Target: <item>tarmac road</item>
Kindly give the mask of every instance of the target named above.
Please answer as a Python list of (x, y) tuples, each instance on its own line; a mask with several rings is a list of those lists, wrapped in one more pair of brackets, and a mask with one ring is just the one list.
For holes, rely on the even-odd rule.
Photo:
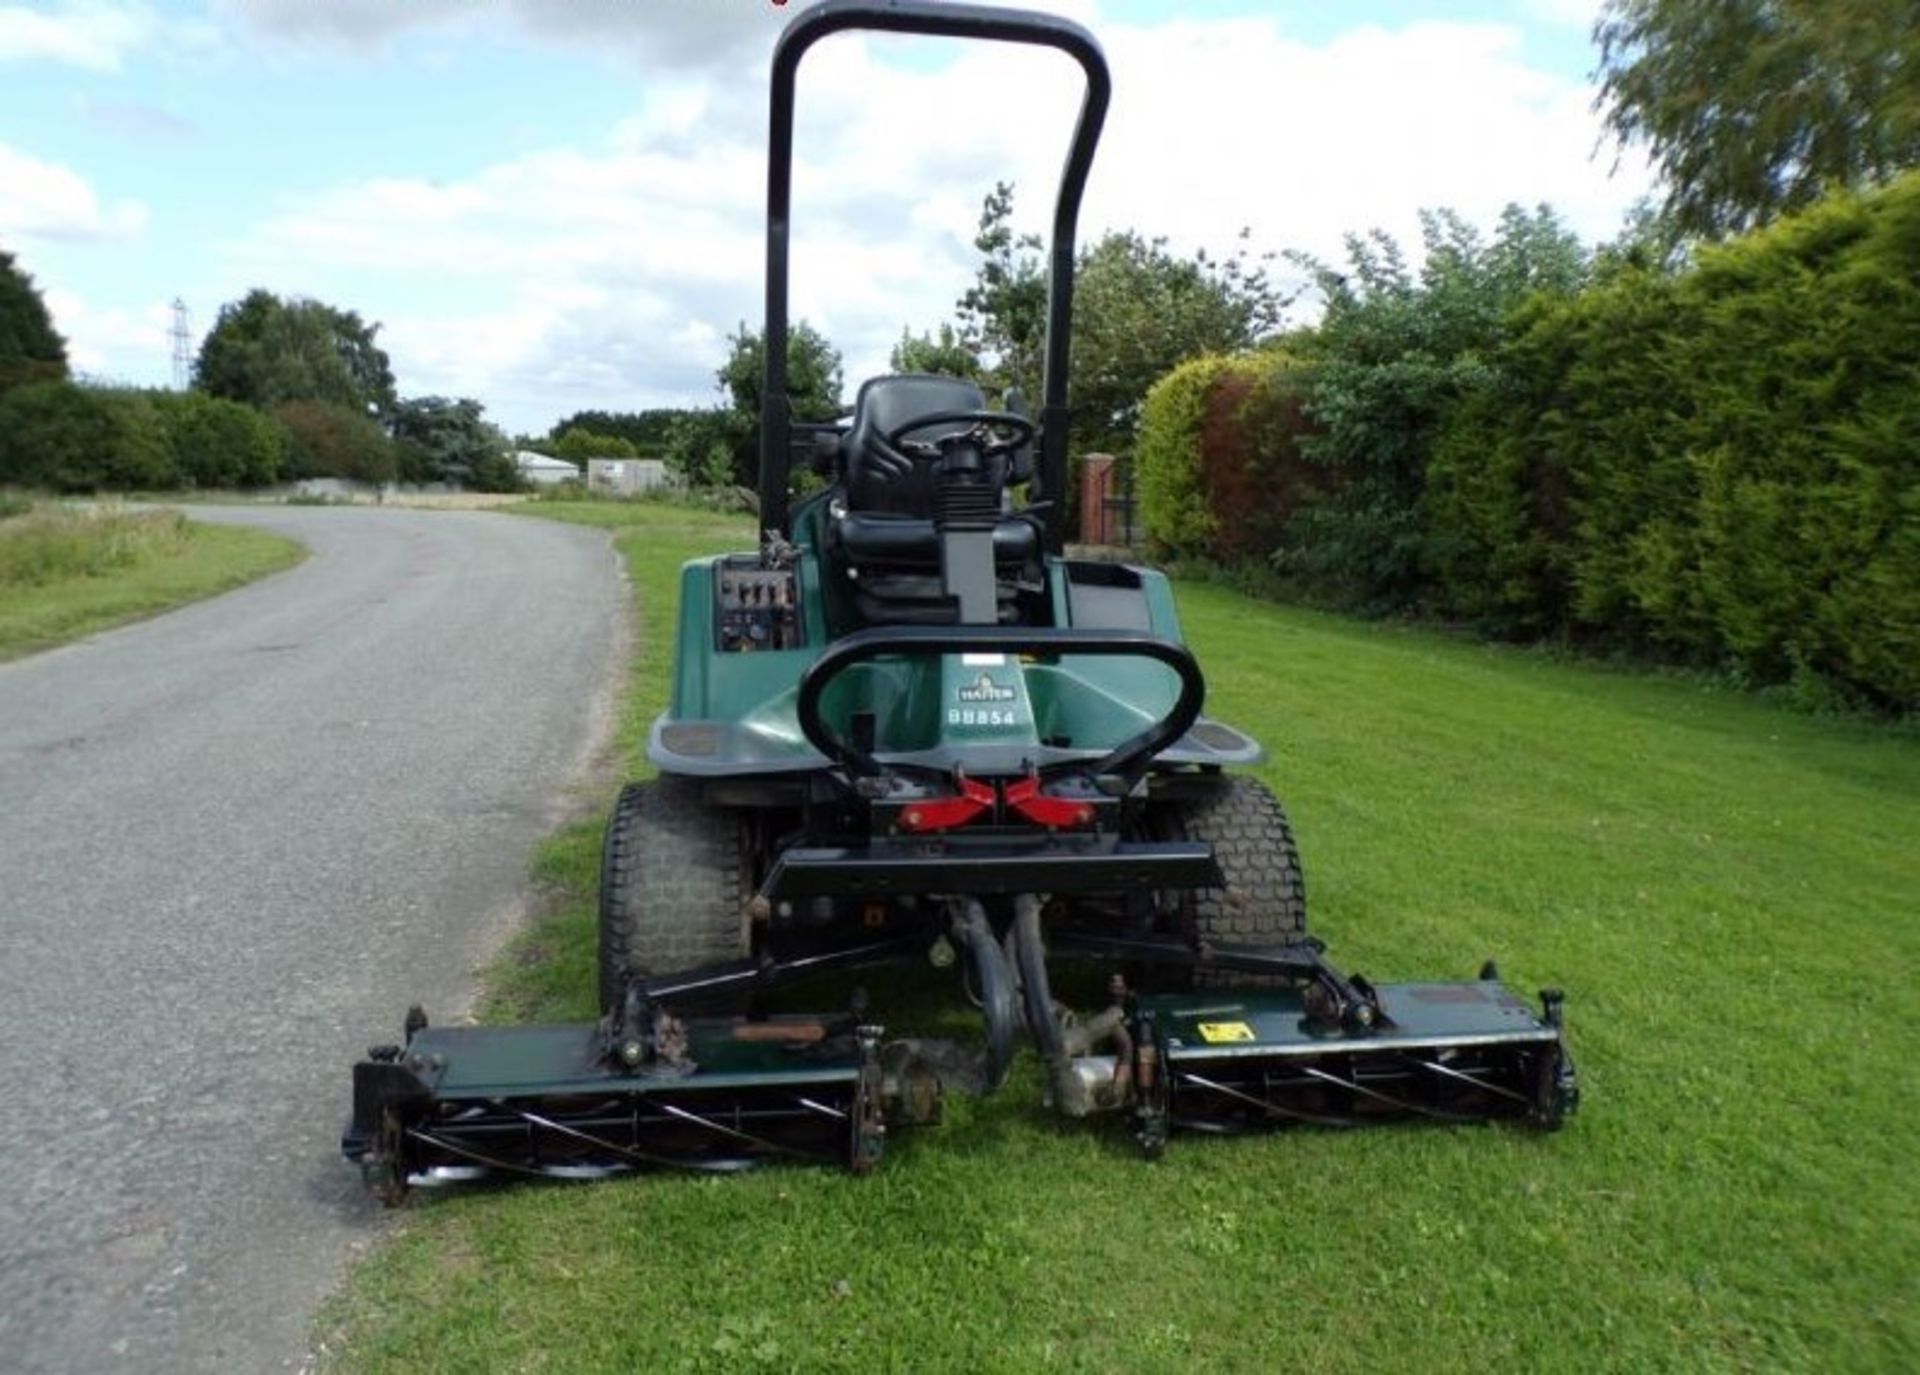
[(380, 1222), (337, 1150), (353, 1061), (372, 1042), (396, 1039), (406, 1005), (419, 999), (442, 1020), (466, 1006), (473, 971), (520, 915), (530, 848), (550, 827), (601, 736), (622, 647), (621, 580), (606, 537), (582, 528), (488, 513), (267, 507), (191, 513), (287, 533), (312, 550), (302, 566), (211, 601), (0, 667), (0, 1342), (0, 1367), (12, 1371), (257, 1371), (301, 1365), (314, 1309)]

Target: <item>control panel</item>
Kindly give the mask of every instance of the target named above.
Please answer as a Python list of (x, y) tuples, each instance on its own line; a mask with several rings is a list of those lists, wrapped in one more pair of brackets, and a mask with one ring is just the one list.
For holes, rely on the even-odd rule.
[(797, 572), (794, 568), (766, 568), (756, 561), (738, 566), (724, 564), (717, 570), (716, 599), (717, 648), (724, 653), (797, 648), (805, 643), (799, 604)]

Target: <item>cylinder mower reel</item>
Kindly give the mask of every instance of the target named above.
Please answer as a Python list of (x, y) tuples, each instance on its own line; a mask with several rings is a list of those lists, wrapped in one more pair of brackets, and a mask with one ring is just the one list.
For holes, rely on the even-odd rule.
[[(1054, 1111), (1123, 1124), (1148, 1156), (1176, 1134), (1404, 1121), (1560, 1126), (1579, 1101), (1556, 991), (1531, 1006), (1502, 984), (1491, 962), (1466, 982), (1377, 984), (1338, 969), (1308, 930), (1300, 854), (1282, 804), (1244, 769), (1265, 757), (1255, 740), (1204, 713), (1205, 677), (1183, 638), (1168, 578), (1150, 567), (1067, 557), (1060, 528), (1067, 494), (1068, 366), (1076, 214), (1111, 92), (1100, 46), (1077, 23), (1016, 10), (921, 0), (829, 0), (794, 17), (777, 42), (772, 63), (759, 547), (690, 561), (681, 572), (672, 699), (648, 737), (658, 777), (623, 790), (606, 831), (598, 922), (599, 1020), (561, 1026), (433, 1027), (419, 1011), (355, 1067), (344, 1153), (388, 1202), (415, 1186), (495, 1174), (581, 1178), (660, 1168), (724, 1172), (784, 1161), (873, 1169), (891, 1131), (938, 1122), (947, 1092), (994, 1093), (1023, 1046), (1038, 1056)], [(854, 28), (1053, 47), (1079, 64), (1086, 87), (1054, 211), (1043, 391), (1037, 417), (1013, 394), (997, 409), (972, 381), (913, 373), (867, 380), (845, 421), (797, 426), (786, 410), (787, 270), (794, 98), (799, 60), (820, 39)], [(863, 990), (826, 1014), (765, 1015), (763, 995), (827, 972), (905, 965), (940, 969), (981, 1011), (980, 1037), (964, 1042), (895, 1036)], [(1064, 961), (1104, 970), (1104, 990), (1078, 1011), (1055, 996), (1053, 975)], [(827, 481), (797, 506), (788, 497), (796, 455)]]
[[(630, 979), (620, 1004), (596, 1025), (434, 1029), (416, 1012), (403, 1043), (375, 1048), (354, 1070), (354, 1115), (342, 1146), (382, 1198), (397, 1202), (411, 1185), (472, 1180), (492, 1173), (581, 1179), (658, 1167), (725, 1172), (785, 1161), (836, 1164), (864, 1173), (880, 1161), (889, 1129), (938, 1123), (945, 1091), (994, 1092), (1023, 1042), (1043, 1059), (1051, 1105), (1066, 1116), (1123, 1119), (1145, 1155), (1160, 1155), (1173, 1131), (1223, 1132), (1295, 1126), (1349, 1127), (1396, 1120), (1473, 1123), (1505, 1119), (1548, 1130), (1559, 1128), (1578, 1100), (1554, 991), (1536, 1012), (1503, 985), (1490, 965), (1473, 982), (1372, 985), (1336, 973), (1310, 938), (1272, 947), (1220, 945), (1198, 955), (1175, 942), (1138, 941), (1112, 948), (1085, 936), (1071, 942), (1074, 954), (1231, 971), (1280, 981), (1273, 987), (1140, 994), (1114, 972), (1105, 1007), (1082, 1018), (1053, 1000), (1038, 897), (1019, 895), (1003, 937), (976, 899), (945, 902), (951, 946), (963, 952), (987, 1027), (982, 1045), (888, 1037), (860, 1005), (832, 1017), (683, 1015), (671, 1009), (695, 979)], [(879, 943), (821, 954), (824, 964), (862, 963), (885, 954)], [(779, 971), (765, 967), (712, 977), (769, 983)]]

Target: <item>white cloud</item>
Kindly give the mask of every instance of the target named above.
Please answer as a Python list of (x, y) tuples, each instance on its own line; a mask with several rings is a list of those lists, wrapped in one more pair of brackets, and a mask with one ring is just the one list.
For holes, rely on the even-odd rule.
[(119, 370), (131, 368), (145, 378), (165, 376), (170, 347), (171, 308), (168, 302), (156, 300), (132, 309), (95, 306), (74, 291), (50, 286), (43, 295), (56, 328), (67, 341), (70, 366), (77, 372), (115, 379)]
[(679, 68), (721, 61), (743, 43), (784, 21), (784, 13), (764, 0), (518, 0), (490, 4), (469, 0), (215, 0), (214, 11), (235, 29), (271, 43), (323, 48), (363, 55), (383, 54), (402, 36), (416, 31), (486, 30), (598, 52), (616, 52)]
[(214, 0), (213, 12), (236, 27), (266, 38), (301, 44), (315, 44), (366, 53), (383, 49), (396, 35), (409, 30), (470, 20), (478, 16), (482, 7), (456, 0)]
[(720, 60), (756, 40), (764, 42), (787, 17), (784, 11), (770, 7), (766, 0), (702, 0), (697, 4), (634, 4), (629, 0), (573, 0), (559, 5), (542, 0), (512, 0), (515, 17), (531, 34), (599, 49), (609, 45), (640, 54), (662, 66), (683, 67)]
[(1186, 243), (1219, 242), (1236, 224), (1248, 224), (1261, 243), (1335, 254), (1343, 232), (1379, 226), (1411, 238), (1419, 207), (1451, 206), (1485, 223), (1507, 202), (1549, 202), (1588, 238), (1608, 235), (1645, 183), (1644, 169), (1630, 166), (1609, 180), (1606, 162), (1591, 158), (1599, 130), (1588, 87), (1529, 67), (1520, 59), (1520, 35), (1503, 26), (1429, 22), (1392, 30), (1364, 26), (1317, 46), (1289, 40), (1264, 21), (1174, 24), (1156, 32), (1123, 31), (1109, 43), (1119, 88), (1111, 130), (1115, 157), (1095, 174), (1093, 213), (1109, 223), (1134, 219)]
[(66, 166), (42, 160), (6, 144), (0, 144), (0, 236), (84, 242), (123, 239), (139, 234), (148, 220), (147, 206), (136, 200), (120, 200), (105, 205), (85, 179)]
[[(805, 5), (784, 0), (212, 0), (212, 11), (236, 31), (272, 43), (329, 49), (365, 56), (385, 53), (403, 36), (416, 32), (484, 31), (643, 60), (649, 64), (677, 69), (708, 68), (750, 50), (763, 58), (774, 34)], [(1091, 23), (1097, 14), (1097, 0), (1049, 0), (1047, 10)], [(989, 5), (1026, 7), (1028, 0), (984, 0)]]
[[(766, 52), (750, 65), (649, 80), (640, 110), (593, 145), (527, 153), (450, 182), (410, 176), (344, 184), (291, 201), (237, 245), (237, 264), (260, 281), (304, 273), (303, 291), (353, 283), (351, 303), (368, 310), (377, 274), (475, 304), (424, 313), (378, 309), (404, 390), (478, 394), (512, 425), (531, 428), (580, 405), (618, 407), (709, 400), (725, 332), (760, 318)], [(1446, 22), (1356, 29), (1319, 45), (1291, 38), (1272, 20), (1247, 19), (1099, 27), (1115, 71), (1115, 102), (1083, 217), (1082, 242), (1111, 227), (1168, 235), (1178, 248), (1226, 247), (1244, 224), (1260, 248), (1296, 247), (1338, 257), (1343, 233), (1378, 226), (1410, 239), (1420, 207), (1448, 205), (1485, 224), (1509, 201), (1553, 203), (1584, 236), (1607, 236), (1649, 180), (1637, 162), (1609, 180), (1587, 86), (1527, 66), (1514, 28)], [(972, 237), (981, 197), (1000, 177), (1020, 186), (1019, 218), (1043, 230), (1080, 91), (1077, 69), (1057, 53), (971, 46), (945, 62), (930, 60), (924, 41), (848, 35), (819, 47), (802, 70), (794, 210), (794, 306), (842, 346), (851, 381), (879, 368), (904, 324), (923, 329), (947, 317), (973, 271)]]
[(123, 54), (146, 41), (155, 29), (154, 15), (144, 6), (117, 5), (84, 0), (50, 9), (0, 4), (0, 61), (53, 61), (100, 71), (118, 70)]

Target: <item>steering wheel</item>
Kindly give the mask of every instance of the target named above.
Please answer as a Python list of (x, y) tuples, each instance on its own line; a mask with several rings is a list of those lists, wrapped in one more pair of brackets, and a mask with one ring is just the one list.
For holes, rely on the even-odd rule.
[(932, 441), (922, 441), (912, 446), (917, 449), (934, 448), (938, 451), (963, 438), (972, 438), (982, 459), (992, 458), (1019, 450), (1031, 442), (1038, 430), (1031, 420), (1014, 412), (982, 410), (956, 410), (932, 413), (914, 418), (885, 435), (885, 444), (898, 451), (905, 451), (910, 443), (909, 436), (941, 425), (965, 425), (970, 427), (961, 433)]

